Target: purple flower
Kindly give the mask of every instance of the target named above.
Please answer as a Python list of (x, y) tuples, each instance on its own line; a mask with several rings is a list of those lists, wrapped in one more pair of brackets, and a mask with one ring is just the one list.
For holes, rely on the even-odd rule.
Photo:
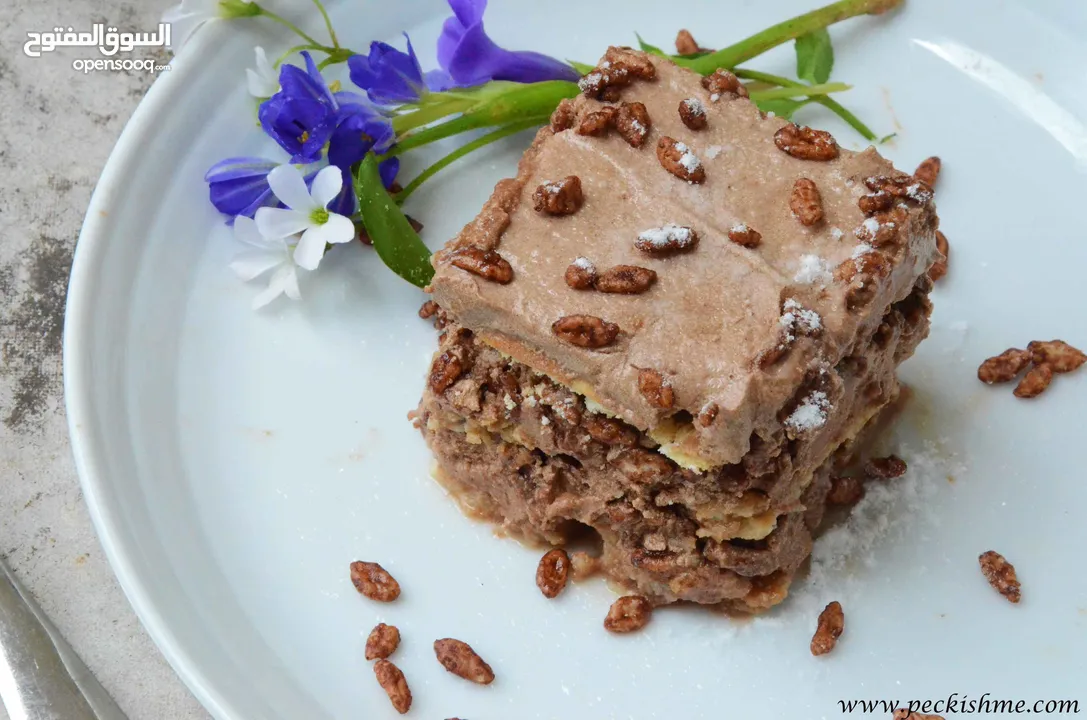
[[(389, 149), (395, 139), (395, 134), (387, 118), (375, 113), (369, 105), (359, 101), (362, 97), (349, 93), (338, 93), (339, 117), (336, 128), (331, 136), (328, 151), (328, 161), (342, 170), (344, 182), (343, 188), (328, 208), (345, 215), (354, 214), (356, 205), (351, 168), (370, 151), (382, 153)], [(399, 159), (392, 158), (383, 162), (381, 166), (389, 174), (385, 187), (392, 183), (399, 169)]]
[(276, 201), (267, 181), (267, 174), (280, 163), (256, 157), (234, 157), (221, 161), (210, 168), (204, 178), (208, 182), (211, 202), (219, 211), (232, 217), (241, 215), (251, 217), (259, 207), (275, 205)]
[[(347, 92), (332, 93), (308, 52), (301, 52), (307, 64), (305, 70), (292, 66), (283, 66), (280, 75), (281, 90), (261, 104), (258, 114), (262, 127), (290, 156), (289, 163), (301, 165), (317, 164), (303, 169), (307, 186), (325, 161), (341, 170), (344, 186), (328, 206), (329, 210), (345, 215), (353, 214), (357, 205), (353, 185), (352, 167), (370, 151), (385, 153), (396, 138), (389, 119), (362, 94)], [(267, 181), (268, 172), (281, 163), (253, 157), (236, 157), (222, 161), (211, 168), (205, 176), (213, 206), (232, 218), (242, 214), (251, 218), (259, 207), (278, 205)], [(399, 168), (399, 159), (391, 158), (381, 164), (382, 177), (387, 187), (394, 181)]]
[(325, 144), (331, 136), (336, 124), (338, 105), (308, 52), (301, 52), (307, 66), (306, 70), (290, 65), (283, 65), (280, 74), (281, 90), (260, 105), (258, 117), (265, 132), (290, 154), (292, 163), (307, 163), (317, 161)]
[(371, 101), (386, 105), (417, 102), (427, 90), (436, 91), (448, 90), (452, 85), (452, 79), (443, 70), (432, 71), (424, 74), (409, 38), (405, 32), (409, 52), (405, 53), (383, 42), (372, 42), (368, 56), (354, 55), (348, 59), (351, 81), (366, 91)]
[(438, 44), (438, 61), (459, 86), (479, 85), (490, 80), (503, 80), (526, 83), (554, 80), (576, 81), (580, 76), (571, 66), (553, 58), (534, 52), (505, 50), (494, 43), (485, 33), (482, 22), (487, 0), (447, 0), (455, 15), (445, 22)]

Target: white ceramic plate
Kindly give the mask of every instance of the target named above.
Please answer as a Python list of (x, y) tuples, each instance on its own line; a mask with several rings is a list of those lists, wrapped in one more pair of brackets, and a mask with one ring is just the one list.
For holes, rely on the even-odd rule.
[[(414, 315), (424, 296), (383, 269), (369, 249), (338, 247), (300, 305), (281, 301), (262, 314), (248, 309), (256, 287), (242, 285), (227, 271), (233, 240), (207, 201), (202, 173), (226, 155), (274, 152), (254, 126), (242, 74), (256, 42), (281, 47), (289, 39), (231, 26), (207, 27), (147, 96), (122, 135), (96, 191), (76, 254), (67, 315), (65, 367), (72, 440), (89, 507), (124, 590), (162, 651), (208, 709), (221, 720), (394, 717), (361, 652), (366, 634), (378, 620), (399, 625), (405, 639), (395, 658), (414, 688), (416, 718), (837, 718), (840, 699), (941, 699), (953, 694), (1029, 700), (1086, 697), (1081, 677), (1087, 662), (1087, 590), (1082, 408), (1087, 399), (1087, 373), (1057, 379), (1049, 394), (1029, 403), (974, 379), (979, 360), (1013, 345), (1057, 336), (1087, 346), (1082, 299), (1087, 253), (1084, 231), (1087, 7), (1074, 0), (965, 2), (910, 0), (904, 13), (836, 26), (837, 78), (856, 84), (845, 99), (879, 131), (900, 133), (884, 150), (906, 170), (933, 152), (945, 159), (937, 200), (952, 247), (951, 274), (937, 288), (933, 334), (903, 372), (917, 396), (896, 437), (913, 468), (889, 493), (874, 493), (852, 524), (819, 545), (812, 580), (798, 585), (790, 601), (769, 617), (741, 624), (692, 607), (660, 611), (647, 631), (626, 638), (607, 635), (600, 622), (613, 596), (601, 581), (577, 586), (554, 602), (543, 599), (532, 582), (538, 555), (464, 518), (429, 476), (429, 453), (405, 417), (419, 396), (436, 334)], [(494, 0), (486, 24), (502, 44), (591, 61), (610, 43), (630, 43), (636, 30), (665, 47), (679, 27), (690, 27), (705, 44), (731, 41), (812, 7), (812, 0), (703, 2)], [(472, 217), (497, 180), (512, 173), (526, 135), (448, 169), (413, 198), (409, 210), (427, 225), (424, 238), (435, 248)], [(333, 7), (343, 38), (356, 47), (409, 30), (428, 67), (445, 8), (440, 0), (350, 1)], [(438, 667), (430, 643), (447, 635), (467, 640), (495, 667), (499, 679), (490, 687), (472, 686)], [(347, 563), (359, 558), (380, 560), (406, 588), (399, 603), (383, 607), (359, 597), (348, 580)], [(980, 577), (976, 557), (993, 547), (1018, 566), (1025, 596), (1019, 607), (1005, 602)], [(807, 649), (818, 608), (833, 598), (846, 606), (847, 632), (833, 655), (814, 660)], [(815, 108), (799, 119), (829, 128), (847, 145), (859, 147), (859, 138)], [(753, 65), (789, 75), (792, 50), (783, 48)]]

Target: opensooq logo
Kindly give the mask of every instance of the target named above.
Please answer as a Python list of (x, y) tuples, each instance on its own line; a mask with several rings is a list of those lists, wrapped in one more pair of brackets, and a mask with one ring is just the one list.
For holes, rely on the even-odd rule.
[(117, 27), (107, 27), (102, 23), (96, 23), (89, 32), (75, 32), (72, 27), (65, 28), (57, 27), (51, 32), (27, 32), (28, 38), (23, 47), (24, 55), (37, 58), (60, 47), (96, 47), (101, 54), (108, 57), (121, 53), (127, 53), (137, 48), (148, 47), (168, 47), (171, 43), (171, 25), (160, 22), (155, 33), (144, 33), (118, 32)]

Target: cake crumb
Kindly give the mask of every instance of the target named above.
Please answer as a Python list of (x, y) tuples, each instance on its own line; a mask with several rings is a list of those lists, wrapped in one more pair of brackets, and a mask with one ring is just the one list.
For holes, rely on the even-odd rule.
[(1019, 603), (1021, 596), (1021, 585), (1017, 578), (1014, 566), (1005, 559), (1000, 553), (991, 550), (979, 555), (979, 564), (984, 575), (992, 587), (1012, 603)]
[(546, 552), (539, 562), (536, 574), (536, 583), (542, 594), (547, 598), (551, 599), (557, 597), (566, 586), (570, 569), (570, 558), (566, 551), (560, 548), (556, 548)]
[(614, 633), (629, 633), (645, 627), (651, 619), (652, 607), (648, 599), (639, 595), (622, 596), (614, 602), (608, 612), (604, 622), (605, 629)]
[(844, 630), (844, 614), (841, 605), (838, 601), (833, 601), (824, 608), (818, 619), (818, 625), (810, 644), (810, 650), (813, 656), (825, 655), (834, 649), (839, 638)]

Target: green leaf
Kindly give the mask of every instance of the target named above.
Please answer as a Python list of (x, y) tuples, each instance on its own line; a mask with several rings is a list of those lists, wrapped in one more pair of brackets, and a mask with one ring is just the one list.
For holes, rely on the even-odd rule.
[(893, 139), (897, 136), (897, 132), (894, 132), (879, 138), (878, 143), (883, 144)]
[(830, 75), (834, 61), (834, 54), (830, 36), (827, 30), (824, 28), (802, 35), (795, 40), (795, 47), (797, 59), (797, 77), (814, 84), (826, 83)]
[(402, 211), (384, 187), (380, 177), (377, 158), (369, 152), (360, 164), (355, 180), (355, 187), (363, 223), (377, 253), (386, 266), (402, 278), (419, 287), (425, 287), (433, 277), (434, 271), (430, 263), (430, 252), (421, 240)]
[(640, 49), (645, 52), (657, 55), (667, 57), (667, 54), (661, 49), (644, 41), (640, 34), (635, 33)]
[(595, 66), (571, 60), (567, 60), (567, 63), (571, 65), (580, 75), (585, 75), (593, 71)]
[(812, 102), (813, 98), (802, 99), (804, 100), (786, 99), (772, 99), (756, 102), (759, 109), (764, 112), (772, 112), (777, 116), (789, 120), (791, 120), (794, 113), (800, 108)]

